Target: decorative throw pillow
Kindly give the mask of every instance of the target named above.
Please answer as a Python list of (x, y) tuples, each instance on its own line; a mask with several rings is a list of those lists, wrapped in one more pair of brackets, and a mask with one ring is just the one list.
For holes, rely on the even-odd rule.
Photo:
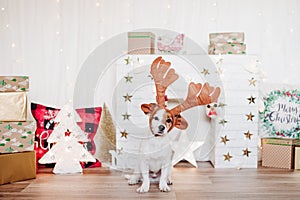
[[(32, 114), (36, 121), (36, 125), (37, 127), (35, 135), (35, 143), (36, 159), (37, 161), (47, 152), (50, 147), (47, 141), (48, 138), (52, 132), (55, 125), (54, 119), (60, 110), (55, 108), (45, 106), (40, 104), (32, 103), (31, 104), (31, 110)], [(53, 166), (51, 165), (39, 165), (42, 166)]]
[[(36, 145), (35, 146), (37, 157), (36, 156), (37, 161), (48, 151), (50, 147), (47, 141), (48, 138), (52, 132), (55, 126), (54, 120), (58, 113), (59, 113), (60, 109), (56, 108), (49, 107), (39, 104), (31, 103), (31, 112), (37, 123), (37, 128), (35, 138)], [(96, 151), (96, 147), (94, 141), (94, 137), (97, 131), (99, 124), (101, 115), (102, 107), (95, 107), (93, 108), (83, 108), (75, 109), (81, 118), (82, 122), (77, 122), (81, 129), (88, 134), (89, 141), (84, 144), (89, 152), (93, 155)], [(54, 164), (49, 165), (45, 165), (37, 164), (41, 167), (48, 167), (48, 166), (52, 167)], [(97, 159), (96, 165), (101, 167), (101, 164)], [(90, 165), (81, 165), (84, 167), (90, 167)]]
[(94, 155), (96, 150), (96, 146), (94, 142), (94, 137), (97, 131), (100, 120), (102, 108), (100, 107), (95, 107), (93, 108), (82, 108), (76, 109), (76, 111), (79, 115), (80, 116), (82, 121), (77, 123), (83, 131), (87, 133), (88, 134), (89, 142), (88, 142), (85, 144), (88, 151), (93, 155)]

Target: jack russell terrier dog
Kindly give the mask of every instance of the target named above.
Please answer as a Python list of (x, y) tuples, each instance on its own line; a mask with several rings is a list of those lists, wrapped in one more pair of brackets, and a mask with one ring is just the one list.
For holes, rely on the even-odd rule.
[(148, 192), (150, 187), (150, 178), (159, 178), (159, 187), (160, 191), (166, 192), (170, 191), (170, 187), (168, 185), (172, 184), (171, 179), (172, 167), (172, 150), (168, 133), (175, 127), (181, 130), (187, 129), (188, 125), (187, 121), (180, 115), (180, 113), (190, 108), (201, 105), (206, 105), (217, 101), (220, 94), (220, 87), (214, 88), (207, 83), (203, 85), (199, 83), (198, 84), (192, 83), (189, 84), (187, 97), (181, 104), (171, 109), (168, 109), (165, 104), (165, 93), (168, 86), (178, 79), (178, 76), (173, 68), (170, 68), (171, 64), (170, 62), (165, 62), (162, 57), (158, 57), (152, 63), (150, 72), (155, 83), (156, 89), (156, 103), (142, 104), (141, 108), (144, 113), (149, 116), (150, 136), (142, 141), (140, 144), (139, 160), (137, 168), (134, 174), (129, 177), (128, 184), (132, 185), (136, 184), (142, 180), (142, 184), (136, 191), (140, 193)]

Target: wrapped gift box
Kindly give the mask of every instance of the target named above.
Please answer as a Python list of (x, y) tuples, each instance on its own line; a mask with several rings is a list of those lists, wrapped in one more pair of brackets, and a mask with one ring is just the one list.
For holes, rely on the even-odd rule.
[(29, 77), (27, 76), (0, 76), (0, 92), (18, 92), (22, 91), (24, 92), (29, 90)]
[(295, 156), (294, 165), (294, 169), (300, 169), (300, 147), (295, 147)]
[(153, 33), (149, 32), (128, 32), (128, 54), (154, 54), (155, 52), (154, 46), (155, 40), (155, 36)]
[(224, 33), (210, 33), (209, 36), (210, 44), (223, 43), (236, 43), (241, 44), (239, 43), (244, 43), (244, 33), (242, 32), (226, 32)]
[(25, 92), (1, 92), (0, 95), (0, 103), (1, 101), (0, 108), (0, 121), (26, 121), (27, 115), (27, 97)]
[(246, 54), (246, 45), (242, 43), (214, 43), (209, 45), (208, 53), (211, 55), (226, 54)]
[(36, 169), (35, 156), (35, 152), (33, 151), (29, 151), (27, 152), (12, 153), (6, 154), (1, 154), (0, 157), (0, 184), (11, 183), (24, 180), (36, 178)]
[(263, 138), (262, 141), (262, 166), (269, 167), (281, 168), (292, 169), (294, 168), (294, 160), (295, 148), (296, 146), (300, 146), (300, 140), (298, 139), (294, 139), (274, 138)]
[(0, 153), (6, 153), (19, 152), (30, 151), (34, 150), (34, 144), (35, 130), (36, 126), (34, 121), (26, 121), (24, 122), (0, 122)]

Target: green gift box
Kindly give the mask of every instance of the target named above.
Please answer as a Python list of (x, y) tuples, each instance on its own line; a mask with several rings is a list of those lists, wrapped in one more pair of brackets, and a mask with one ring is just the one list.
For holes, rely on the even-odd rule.
[(27, 76), (0, 76), (0, 92), (25, 92), (29, 91), (29, 77)]
[(35, 121), (27, 121), (23, 122), (0, 122), (0, 154), (3, 153), (8, 153), (19, 152), (30, 151), (34, 150), (34, 146), (35, 132), (36, 125)]
[(239, 44), (240, 43), (244, 43), (244, 33), (242, 32), (223, 32), (221, 33), (211, 33), (209, 34), (210, 44), (221, 43), (235, 43)]
[(211, 55), (228, 54), (246, 54), (246, 44), (240, 43), (214, 43), (209, 45), (208, 52)]

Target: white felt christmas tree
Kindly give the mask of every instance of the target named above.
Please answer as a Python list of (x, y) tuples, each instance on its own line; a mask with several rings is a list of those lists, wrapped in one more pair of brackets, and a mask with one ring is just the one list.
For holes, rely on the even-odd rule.
[(79, 162), (96, 162), (95, 158), (84, 148), (83, 143), (88, 141), (88, 138), (85, 132), (83, 132), (77, 124), (76, 121), (80, 121), (80, 117), (78, 115), (74, 110), (70, 104), (65, 105), (54, 120), (58, 123), (55, 127), (52, 133), (47, 140), (48, 143), (53, 143), (52, 147), (38, 162), (42, 164), (53, 163), (57, 163), (52, 171), (56, 174), (75, 173), (82, 173), (82, 168)]

